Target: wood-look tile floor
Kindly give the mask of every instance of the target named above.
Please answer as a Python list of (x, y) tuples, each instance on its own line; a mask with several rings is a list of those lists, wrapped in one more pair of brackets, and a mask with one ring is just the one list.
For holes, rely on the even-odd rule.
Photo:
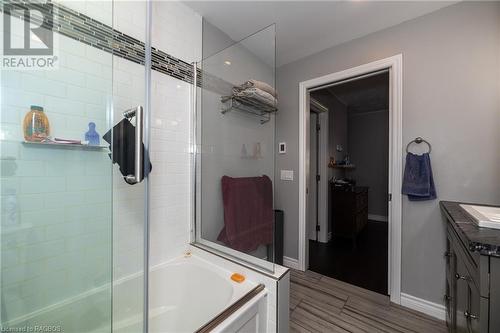
[(447, 331), (445, 323), (410, 309), (391, 303), (388, 297), (383, 295), (336, 280), (311, 271), (303, 272), (292, 270), (291, 275), (290, 310), (290, 332), (308, 333), (313, 332), (343, 333), (348, 332), (359, 333), (363, 332), (372, 333), (414, 332), (429, 333), (443, 333)]

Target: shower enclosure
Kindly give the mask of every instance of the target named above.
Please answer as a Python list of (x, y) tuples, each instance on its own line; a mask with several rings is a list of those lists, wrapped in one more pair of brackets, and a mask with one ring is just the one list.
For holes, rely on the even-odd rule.
[[(269, 280), (274, 272), (272, 230), (267, 240), (251, 251), (240, 251), (217, 239), (225, 223), (220, 184), (222, 175), (236, 178), (266, 176), (272, 184), (274, 177), (274, 108), (267, 109), (260, 105), (241, 111), (222, 97), (232, 95), (232, 87), (254, 78), (275, 85), (274, 44), (274, 25), (237, 43), (230, 37), (207, 22), (202, 23), (201, 17), (185, 5), (167, 1), (26, 1), (2, 0), (0, 95), (0, 183), (1, 198), (0, 243), (0, 326), (2, 330), (39, 330), (57, 332), (149, 332), (148, 319), (168, 310), (160, 298), (156, 309), (150, 309), (149, 295), (150, 271), (183, 255), (195, 245), (266, 273)], [(44, 114), (48, 120), (49, 126), (41, 121)]]
[[(126, 182), (118, 164), (112, 162), (111, 145), (102, 138), (108, 131), (111, 139), (118, 139), (113, 133), (113, 126), (126, 118), (134, 126), (141, 128), (141, 109), (143, 114), (141, 135), (147, 152), (149, 141), (149, 64), (150, 59), (147, 14), (148, 2), (129, 3), (143, 20), (135, 23), (133, 31), (120, 31), (112, 26), (124, 9), (110, 1), (94, 2), (55, 1), (51, 3), (37, 2), (2, 1), (2, 37), (10, 39), (11, 52), (4, 48), (1, 56), (18, 61), (17, 66), (3, 67), (1, 71), (0, 157), (1, 167), (1, 222), (0, 226), (1, 260), (0, 290), (1, 299), (0, 326), (4, 329), (44, 327), (53, 331), (78, 332), (109, 332), (112, 328), (112, 317), (120, 325), (120, 319), (129, 318), (128, 327), (141, 331), (145, 323), (147, 248), (148, 177), (142, 178), (141, 173), (126, 175), (131, 185)], [(41, 106), (49, 121), (49, 136), (42, 142), (27, 141), (24, 137), (23, 119), (32, 105)], [(98, 135), (98, 144), (77, 144), (55, 139), (85, 140), (91, 123)], [(113, 286), (132, 275), (137, 277), (124, 293), (118, 288), (113, 293)], [(135, 171), (142, 167), (141, 150), (136, 150)], [(35, 67), (22, 66), (21, 60), (38, 59)], [(42, 27), (36, 32), (25, 31), (26, 24)], [(54, 66), (46, 65), (51, 58)]]

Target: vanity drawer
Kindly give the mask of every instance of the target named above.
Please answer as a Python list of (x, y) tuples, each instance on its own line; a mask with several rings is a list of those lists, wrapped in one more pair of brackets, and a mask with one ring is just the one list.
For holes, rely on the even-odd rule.
[(355, 207), (356, 212), (358, 212), (368, 207), (368, 199), (367, 192), (361, 192), (363, 193), (358, 193), (355, 200), (356, 202), (356, 209)]
[(364, 228), (367, 223), (368, 219), (368, 209), (366, 208), (356, 214), (355, 219), (355, 225), (356, 231), (360, 231)]

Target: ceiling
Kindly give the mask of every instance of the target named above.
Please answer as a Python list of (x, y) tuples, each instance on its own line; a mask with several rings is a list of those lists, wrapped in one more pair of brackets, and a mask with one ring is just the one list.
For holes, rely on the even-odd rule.
[(314, 92), (315, 95), (321, 95), (325, 97), (329, 94), (335, 96), (340, 102), (346, 106), (350, 114), (362, 113), (389, 109), (389, 77), (388, 72), (344, 83), (320, 90)]
[[(185, 1), (184, 3), (200, 14), (208, 21), (229, 35), (233, 40), (238, 41), (255, 32), (276, 22), (276, 40), (277, 54), (276, 63), (278, 67), (313, 54), (328, 48), (401, 23), (432, 12), (457, 2), (456, 1), (368, 1), (350, 0), (352, 1)], [(269, 59), (262, 59), (269, 64)]]

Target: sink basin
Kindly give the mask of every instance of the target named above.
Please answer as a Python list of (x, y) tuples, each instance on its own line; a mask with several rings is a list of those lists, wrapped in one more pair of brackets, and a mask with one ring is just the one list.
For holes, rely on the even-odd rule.
[(460, 206), (468, 212), (474, 219), (478, 226), (492, 228), (496, 229), (500, 229), (500, 207), (494, 207), (475, 205), (468, 205), (460, 204)]

